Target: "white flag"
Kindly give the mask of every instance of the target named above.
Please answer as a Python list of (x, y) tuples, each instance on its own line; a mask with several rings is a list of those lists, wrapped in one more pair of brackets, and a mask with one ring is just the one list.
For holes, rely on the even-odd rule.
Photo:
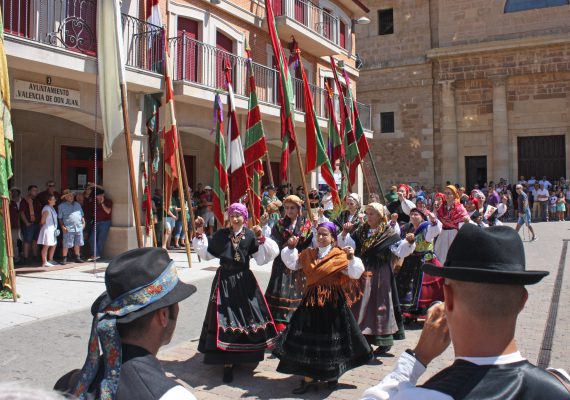
[(97, 48), (99, 87), (99, 93), (104, 136), (104, 159), (108, 159), (112, 153), (112, 146), (117, 137), (124, 133), (124, 127), (121, 94), (121, 86), (125, 81), (125, 68), (121, 17), (120, 0), (106, 0), (97, 2)]

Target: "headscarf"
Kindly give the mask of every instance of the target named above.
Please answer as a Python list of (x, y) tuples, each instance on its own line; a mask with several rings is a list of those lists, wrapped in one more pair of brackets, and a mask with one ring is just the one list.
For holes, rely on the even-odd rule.
[(323, 222), (318, 225), (317, 228), (318, 229), (322, 227), (327, 229), (331, 234), (334, 239), (337, 240), (337, 234), (338, 234), (336, 225), (332, 222)]
[(419, 194), (416, 198), (416, 205), (419, 202), (421, 202), (425, 204), (426, 201), (424, 196), (420, 195)]
[(372, 202), (365, 206), (365, 210), (367, 208), (371, 208), (376, 211), (379, 215), (381, 220), (381, 222), (387, 222), (387, 214), (385, 208), (382, 204), (376, 202)]
[(295, 204), (299, 207), (301, 207), (303, 204), (303, 200), (302, 200), (296, 195), (289, 195), (283, 199), (283, 204), (287, 203), (291, 203)]
[(447, 188), (445, 189), (449, 189), (453, 194), (456, 200), (459, 200), (460, 198), (459, 193), (457, 189), (454, 185), (449, 185), (445, 187)]
[(408, 185), (404, 184), (400, 184), (398, 187), (398, 191), (400, 191), (400, 189), (403, 189), (404, 191), (404, 198), (407, 199), (409, 198), (410, 194), (410, 187)]
[(479, 211), (480, 206), (479, 208), (479, 200), (475, 197), (470, 197), (469, 201), (473, 203), (475, 206), (477, 211), (478, 209)]
[(228, 216), (230, 216), (235, 213), (237, 213), (243, 216), (244, 220), (248, 220), (248, 212), (247, 208), (244, 204), (235, 202), (237, 203), (235, 203), (231, 204), (228, 209)]
[(351, 193), (347, 196), (349, 200), (350, 199), (351, 199), (357, 203), (359, 207), (363, 204), (362, 203), (360, 195), (357, 193)]

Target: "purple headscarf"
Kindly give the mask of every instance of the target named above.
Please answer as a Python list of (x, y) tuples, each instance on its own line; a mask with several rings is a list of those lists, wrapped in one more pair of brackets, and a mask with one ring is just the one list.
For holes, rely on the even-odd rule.
[(334, 239), (337, 240), (337, 228), (335, 224), (331, 222), (323, 222), (318, 225), (317, 228), (318, 229), (322, 227), (326, 228), (331, 234)]
[(243, 216), (244, 220), (248, 220), (248, 211), (246, 206), (241, 203), (234, 203), (229, 206), (228, 211), (228, 216), (229, 218), (232, 214), (237, 213), (241, 214)]

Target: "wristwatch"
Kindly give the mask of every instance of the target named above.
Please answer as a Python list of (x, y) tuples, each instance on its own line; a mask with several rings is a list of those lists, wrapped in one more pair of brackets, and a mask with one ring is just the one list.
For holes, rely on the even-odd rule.
[(408, 348), (408, 349), (405, 350), (405, 354), (406, 353), (410, 355), (416, 359), (424, 368), (428, 368), (427, 367), (422, 361), (420, 361), (416, 355), (416, 354), (413, 350)]

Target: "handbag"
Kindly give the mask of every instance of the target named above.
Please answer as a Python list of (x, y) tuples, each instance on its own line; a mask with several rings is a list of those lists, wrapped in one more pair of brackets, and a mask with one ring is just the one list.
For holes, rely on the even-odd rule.
[(50, 209), (50, 212), (54, 225), (56, 228), (54, 232), (55, 237), (57, 240), (57, 238), (61, 233), (60, 229), (57, 228), (57, 222), (53, 215), (53, 211), (52, 213)]

